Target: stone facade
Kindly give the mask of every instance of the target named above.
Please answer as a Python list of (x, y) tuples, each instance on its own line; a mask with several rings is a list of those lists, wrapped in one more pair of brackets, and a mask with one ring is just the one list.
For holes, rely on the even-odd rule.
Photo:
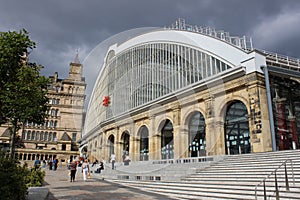
[[(64, 164), (68, 159), (79, 156), (79, 150), (78, 142), (81, 136), (83, 120), (83, 108), (85, 100), (85, 93), (86, 85), (85, 80), (82, 76), (82, 65), (79, 61), (77, 54), (74, 62), (70, 62), (69, 75), (67, 79), (59, 79), (57, 71), (53, 76), (48, 77), (51, 79), (51, 83), (48, 87), (47, 97), (49, 98), (49, 108), (48, 112), (49, 116), (46, 120), (45, 124), (40, 125), (29, 123), (24, 124), (23, 128), (19, 132), (20, 139), (20, 144), (19, 148), (16, 148), (16, 154), (21, 161), (29, 162), (33, 160), (38, 156), (43, 160), (50, 160), (55, 158), (59, 159), (60, 163)], [(2, 143), (2, 147), (8, 148), (10, 138), (8, 132), (8, 124), (0, 127), (0, 140)]]
[[(194, 89), (195, 93), (189, 94), (180, 98), (174, 98), (174, 100), (153, 109), (138, 113), (131, 114), (129, 118), (122, 119), (102, 127), (88, 143), (89, 154), (93, 158), (100, 158), (109, 159), (110, 151), (109, 137), (114, 136), (114, 150), (119, 160), (121, 160), (123, 150), (123, 144), (122, 135), (126, 132), (130, 134), (130, 143), (129, 154), (132, 160), (139, 160), (140, 148), (139, 130), (141, 126), (146, 126), (151, 134), (149, 136), (149, 160), (161, 160), (161, 130), (163, 122), (168, 119), (173, 123), (174, 151), (174, 158), (184, 158), (189, 157), (188, 136), (188, 123), (192, 114), (197, 111), (202, 113), (206, 121), (206, 155), (225, 155), (225, 139), (224, 137), (226, 108), (232, 103), (238, 101), (242, 102), (247, 108), (249, 123), (251, 149), (251, 153), (260, 152), (272, 151), (269, 119), (266, 101), (266, 93), (264, 81), (264, 77), (258, 73), (253, 73), (248, 75), (244, 75), (236, 79), (230, 80), (221, 84), (212, 85), (209, 89), (200, 90)], [(259, 118), (261, 121), (260, 127), (254, 122), (258, 120), (251, 112), (260, 113)], [(96, 147), (95, 144), (101, 144)]]

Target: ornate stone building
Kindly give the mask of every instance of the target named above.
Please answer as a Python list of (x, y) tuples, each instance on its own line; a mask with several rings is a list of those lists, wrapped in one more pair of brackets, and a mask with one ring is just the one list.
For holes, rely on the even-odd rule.
[[(29, 161), (34, 160), (38, 155), (41, 160), (47, 160), (57, 158), (62, 163), (75, 156), (79, 156), (79, 150), (78, 142), (81, 136), (83, 120), (83, 109), (85, 98), (85, 93), (86, 85), (84, 77), (82, 77), (83, 66), (80, 64), (77, 53), (74, 62), (70, 62), (69, 75), (67, 79), (59, 79), (57, 71), (53, 76), (48, 77), (51, 79), (51, 83), (48, 87), (49, 108), (48, 112), (49, 116), (46, 120), (45, 124), (41, 125), (29, 123), (24, 124), (22, 130), (19, 131), (18, 149), (16, 147), (16, 154), (21, 161)], [(0, 127), (0, 142), (3, 148), (9, 148), (9, 133), (8, 126), (6, 125)]]
[(121, 161), (122, 152), (128, 152), (133, 161), (172, 159), (214, 155), (239, 154), (292, 149), (299, 149), (300, 117), (300, 87), (299, 59), (287, 57), (253, 48), (251, 39), (244, 37), (231, 37), (228, 32), (220, 31), (207, 27), (192, 26), (185, 24), (184, 20), (178, 20), (171, 27), (147, 32), (133, 37), (124, 42), (113, 45), (108, 49), (102, 69), (95, 84), (87, 112), (81, 145), (87, 149), (90, 158), (104, 159), (108, 160), (113, 151)]

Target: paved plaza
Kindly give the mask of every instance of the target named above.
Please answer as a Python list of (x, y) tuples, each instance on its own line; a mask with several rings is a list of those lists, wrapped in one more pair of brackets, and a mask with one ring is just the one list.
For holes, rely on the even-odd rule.
[(147, 192), (127, 187), (113, 183), (100, 179), (98, 175), (91, 174), (91, 178), (86, 182), (83, 181), (83, 177), (81, 171), (77, 171), (75, 182), (70, 182), (67, 169), (60, 168), (56, 171), (46, 170), (45, 185), (49, 190), (49, 194), (46, 200), (64, 200), (68, 199), (77, 200), (84, 200), (95, 199), (100, 200), (104, 199), (113, 200), (134, 200), (138, 199), (149, 200), (164, 200), (173, 199), (166, 196), (161, 195)]

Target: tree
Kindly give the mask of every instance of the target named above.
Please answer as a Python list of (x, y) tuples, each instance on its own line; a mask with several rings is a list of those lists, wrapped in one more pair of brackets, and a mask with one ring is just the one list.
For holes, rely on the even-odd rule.
[(11, 132), (11, 136), (10, 153), (11, 157), (14, 157), (15, 140), (17, 132), (25, 122), (32, 122), (38, 124), (43, 124), (46, 117), (46, 112), (48, 108), (47, 104), (48, 100), (46, 96), (49, 79), (43, 76), (40, 76), (40, 71), (42, 66), (35, 63), (28, 62), (28, 51), (35, 48), (35, 43), (29, 39), (28, 34), (24, 29), (19, 32), (0, 32), (0, 71), (1, 75), (0, 90), (0, 123), (9, 123)]

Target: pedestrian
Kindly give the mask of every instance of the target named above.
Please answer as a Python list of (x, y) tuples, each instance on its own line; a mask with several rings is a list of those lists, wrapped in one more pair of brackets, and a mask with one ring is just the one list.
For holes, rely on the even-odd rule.
[(124, 163), (126, 156), (126, 151), (123, 151), (122, 159)]
[(101, 170), (104, 170), (104, 165), (103, 161), (100, 161), (99, 166), (96, 170), (95, 174), (96, 173), (101, 173)]
[(36, 159), (34, 163), (34, 170), (40, 169), (38, 168), (41, 166), (41, 162), (37, 156)]
[(97, 159), (93, 162), (92, 167), (94, 167), (94, 165), (98, 164), (98, 160)]
[(125, 156), (124, 163), (124, 165), (129, 165), (129, 163), (131, 160), (128, 154)]
[(74, 161), (71, 161), (69, 166), (70, 168), (70, 182), (74, 182), (75, 181), (75, 177), (77, 169), (77, 162), (73, 160)]
[(46, 161), (44, 159), (42, 162), (42, 168), (46, 168)]
[(90, 172), (88, 160), (86, 159), (82, 165), (82, 169), (83, 177), (84, 181), (86, 181), (88, 176)]
[(110, 160), (112, 164), (112, 170), (115, 170), (115, 166), (116, 156), (114, 153), (112, 153), (110, 159)]
[(54, 170), (57, 170), (58, 163), (58, 159), (57, 158), (53, 160), (54, 168)]
[(70, 165), (72, 161), (72, 159), (68, 159), (67, 162), (67, 169), (70, 170)]
[(52, 167), (53, 163), (51, 159), (48, 161), (49, 169), (50, 170), (52, 170)]

